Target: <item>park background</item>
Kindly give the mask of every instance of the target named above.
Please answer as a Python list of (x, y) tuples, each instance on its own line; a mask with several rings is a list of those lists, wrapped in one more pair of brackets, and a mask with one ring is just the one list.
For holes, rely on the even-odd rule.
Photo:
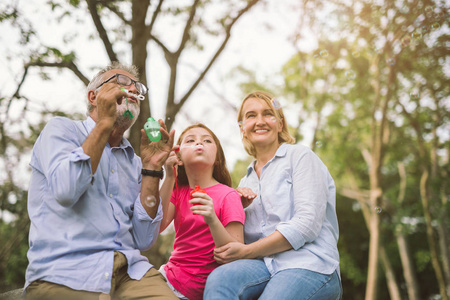
[[(223, 145), (235, 188), (251, 160), (242, 147), (236, 116), (240, 101), (246, 93), (258, 89), (273, 93), (284, 109), (291, 132), (298, 142), (311, 147), (329, 168), (337, 187), (337, 211), (340, 229), (339, 250), (344, 299), (450, 299), (449, 221), (450, 79), (449, 1), (405, 0), (342, 0), (116, 0), (42, 0), (28, 1), (5, 0), (0, 3), (0, 207), (0, 292), (23, 286), (27, 259), (29, 221), (26, 206), (30, 169), (28, 165), (33, 144), (48, 120), (54, 116), (65, 116), (76, 119), (85, 119), (86, 84), (99, 69), (112, 61), (135, 64), (141, 71), (141, 80), (149, 86), (150, 92), (142, 106), (139, 118), (127, 135), (134, 148), (139, 150), (139, 131), (148, 116), (164, 119), (169, 127), (179, 132), (191, 123), (203, 122), (217, 134)], [(145, 255), (157, 267), (166, 261), (172, 249), (173, 230), (168, 229)]]

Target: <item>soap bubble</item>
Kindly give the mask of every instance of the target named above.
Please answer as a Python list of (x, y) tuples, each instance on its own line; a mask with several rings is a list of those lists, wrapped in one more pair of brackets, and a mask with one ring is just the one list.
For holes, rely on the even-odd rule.
[(239, 121), (238, 124), (239, 127), (242, 128), (243, 128), (244, 124), (243, 126), (243, 121)]
[(157, 201), (155, 197), (153, 196), (148, 196), (145, 201), (145, 204), (149, 207), (154, 207), (156, 205)]
[(411, 92), (410, 94), (410, 98), (413, 100), (418, 100), (420, 98), (420, 94), (417, 92)]
[(418, 18), (414, 21), (413, 25), (414, 23), (414, 27), (419, 27), (421, 25), (422, 21)]
[(274, 123), (277, 121), (276, 117), (275, 116), (271, 116), (270, 119), (271, 122)]
[(322, 142), (320, 141), (316, 141), (315, 143), (316, 147), (320, 147), (318, 148), (322, 147)]
[(401, 43), (402, 47), (408, 47), (410, 45), (411, 39), (409, 36), (405, 36), (402, 40)]
[(434, 30), (436, 30), (440, 28), (440, 24), (436, 22), (437, 23), (433, 23), (431, 26), (431, 29)]
[(375, 48), (375, 52), (378, 54), (381, 54), (383, 52), (383, 48), (381, 47), (377, 47), (379, 48)]
[(378, 215), (379, 214), (382, 212), (382, 208), (378, 206), (376, 208), (375, 206), (375, 211)]
[(421, 33), (423, 34), (427, 32), (428, 32), (428, 27), (425, 25), (421, 27)]
[(277, 98), (273, 98), (272, 103), (273, 107), (277, 110), (281, 108), (281, 105)]
[(345, 76), (347, 80), (352, 80), (356, 78), (356, 75), (354, 71), (352, 70), (348, 70), (345, 72)]
[(411, 37), (415, 39), (416, 40), (418, 40), (422, 38), (422, 33), (421, 33), (418, 31), (414, 31), (411, 35)]
[(434, 7), (430, 6), (427, 6), (425, 9), (425, 13), (432, 13), (434, 11)]
[(388, 58), (387, 60), (387, 64), (391, 66), (394, 66), (396, 62), (394, 58), (392, 57), (393, 58)]
[(327, 50), (321, 50), (320, 53), (319, 53), (321, 57), (328, 57), (329, 54)]
[(315, 60), (319, 58), (319, 55), (318, 54), (314, 54), (313, 57)]

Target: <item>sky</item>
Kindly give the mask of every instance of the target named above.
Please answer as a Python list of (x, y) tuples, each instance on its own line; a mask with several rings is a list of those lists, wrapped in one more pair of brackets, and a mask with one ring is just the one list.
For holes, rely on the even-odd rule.
[[(226, 154), (228, 167), (231, 171), (236, 161), (248, 157), (241, 143), (239, 130), (236, 119), (237, 109), (243, 96), (238, 84), (244, 79), (232, 72), (238, 65), (255, 71), (258, 79), (281, 85), (282, 79), (280, 73), (281, 67), (296, 51), (288, 39), (298, 25), (300, 12), (295, 9), (297, 0), (274, 1), (268, 0), (266, 5), (259, 4), (241, 18), (232, 31), (232, 36), (224, 51), (212, 68), (203, 82), (191, 96), (178, 116), (173, 127), (179, 134), (186, 126), (199, 121), (210, 127), (220, 140)], [(71, 17), (54, 20), (59, 11), (51, 12), (46, 0), (17, 1), (7, 0), (0, 3), (0, 11), (13, 2), (31, 21), (42, 44), (60, 49), (64, 52), (75, 51), (77, 56), (77, 64), (87, 78), (92, 78), (99, 69), (110, 62), (89, 16), (74, 10)], [(32, 67), (20, 93), (30, 98), (29, 111), (26, 116), (20, 114), (25, 101), (13, 101), (8, 115), (14, 125), (8, 128), (13, 131), (23, 124), (23, 119), (38, 121), (40, 112), (44, 107), (72, 113), (76, 112), (85, 114), (86, 88), (71, 71), (45, 68), (50, 80), (42, 80), (39, 69)], [(24, 47), (18, 43), (20, 36), (18, 29), (13, 27), (7, 22), (1, 22), (0, 27), (2, 33), (0, 40), (0, 85), (0, 97), (11, 97), (23, 75), (23, 67), (28, 49), (38, 46), (33, 40)], [(148, 49), (150, 54), (147, 61), (152, 117), (165, 119), (165, 103), (168, 81), (168, 71), (162, 51), (151, 42)], [(206, 40), (205, 52), (199, 55), (189, 51), (181, 58), (186, 58), (180, 68), (180, 73), (177, 97), (181, 97), (188, 87), (191, 81), (206, 62), (204, 58), (211, 54), (218, 46), (217, 42)], [(160, 22), (154, 30), (163, 41), (168, 41), (169, 48), (174, 48), (179, 40), (176, 24)], [(22, 171), (15, 174), (17, 180), (26, 188), (29, 181), (29, 157), (25, 157), (18, 165)], [(298, 118), (298, 107), (291, 106), (281, 96), (280, 101), (292, 126), (296, 126), (295, 122)], [(123, 63), (131, 63), (131, 56), (128, 44), (118, 43), (114, 46)], [(314, 38), (304, 43), (304, 50), (315, 50)], [(106, 27), (115, 23), (114, 19), (104, 19)], [(299, 142), (308, 145), (308, 133), (306, 139)], [(5, 119), (5, 111), (0, 111), (0, 117)], [(68, 39), (74, 39), (69, 44), (62, 43)], [(223, 106), (223, 101), (230, 103)]]
[[(230, 76), (230, 72), (239, 65), (252, 70), (257, 70), (257, 79), (270, 79), (273, 83), (283, 80), (279, 74), (282, 65), (294, 54), (295, 50), (288, 38), (298, 23), (299, 12), (292, 9), (296, 1), (290, 0), (281, 4), (276, 1), (268, 1), (268, 6), (257, 5), (235, 25), (230, 41), (222, 55), (210, 71), (203, 84), (199, 86), (188, 102), (173, 127), (180, 131), (191, 123), (199, 121), (206, 123), (222, 139), (230, 168), (237, 159), (245, 156), (240, 140), (235, 111), (229, 106), (222, 106), (220, 102), (226, 99), (236, 108), (239, 104), (243, 95), (238, 86), (239, 82), (235, 76)], [(45, 45), (62, 48), (66, 51), (76, 50), (77, 61), (82, 72), (90, 78), (103, 66), (108, 63), (108, 58), (98, 37), (89, 40), (89, 35), (95, 31), (91, 20), (85, 15), (74, 16), (82, 21), (76, 22), (71, 18), (65, 18), (60, 22), (56, 22), (50, 18), (50, 11), (44, 0), (37, 0), (27, 4), (22, 0), (18, 4), (38, 28), (38, 36)], [(38, 68), (30, 69), (30, 74), (23, 87), (22, 93), (33, 98), (30, 108), (37, 111), (44, 106), (68, 112), (85, 112), (85, 93), (84, 85), (68, 70), (46, 69), (51, 76), (51, 81), (41, 81)], [(17, 83), (21, 79), (24, 60), (19, 57), (27, 50), (17, 45), (18, 31), (7, 27), (5, 23), (0, 23), (3, 33), (0, 39), (0, 46), (3, 52), (12, 56), (11, 61), (5, 56), (0, 57), (0, 86), (2, 95), (11, 95)], [(152, 117), (165, 119), (165, 103), (168, 81), (168, 72), (161, 49), (151, 44), (149, 48), (150, 58), (148, 60), (150, 97)], [(205, 63), (204, 57), (187, 53), (192, 60), (182, 66), (177, 97), (180, 97), (188, 87), (190, 79), (197, 74), (195, 69), (200, 69)], [(167, 30), (171, 24), (161, 24), (155, 29), (164, 41), (179, 40), (179, 34), (174, 30)], [(62, 42), (74, 28), (84, 33), (76, 38), (77, 47), (73, 48), (73, 43), (65, 46)], [(119, 45), (115, 48), (123, 53), (122, 58), (127, 64), (131, 59), (127, 45)], [(19, 103), (14, 108), (19, 112), (21, 107)], [(216, 43), (208, 52), (216, 48)]]

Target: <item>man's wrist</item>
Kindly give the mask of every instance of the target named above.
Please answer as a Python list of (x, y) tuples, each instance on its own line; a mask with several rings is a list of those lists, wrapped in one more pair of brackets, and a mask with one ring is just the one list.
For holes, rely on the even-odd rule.
[(143, 168), (141, 171), (141, 174), (144, 176), (159, 177), (157, 178), (163, 179), (164, 175), (164, 172), (162, 168), (160, 170), (156, 170), (146, 169)]

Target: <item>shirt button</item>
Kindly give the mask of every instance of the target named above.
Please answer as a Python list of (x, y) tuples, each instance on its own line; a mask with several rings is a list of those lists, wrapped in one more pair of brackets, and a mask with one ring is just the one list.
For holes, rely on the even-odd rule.
[(111, 199), (113, 196), (113, 194), (108, 195), (110, 196)]
[(109, 278), (109, 274), (107, 271), (104, 275), (106, 280), (107, 279)]
[(111, 172), (114, 173), (115, 171), (116, 170), (112, 169)]

